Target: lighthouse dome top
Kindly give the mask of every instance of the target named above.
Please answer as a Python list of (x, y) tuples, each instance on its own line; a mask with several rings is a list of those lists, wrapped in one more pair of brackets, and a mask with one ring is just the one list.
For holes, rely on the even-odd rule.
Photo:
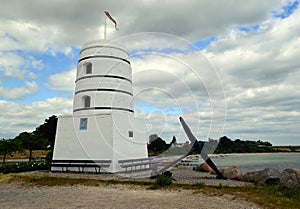
[(122, 57), (124, 58), (128, 58), (129, 55), (127, 49), (124, 47), (114, 42), (113, 42), (106, 40), (100, 39), (95, 40), (89, 41), (84, 44), (80, 54), (82, 57), (82, 55), (101, 54), (107, 54), (114, 55), (116, 52), (117, 54), (117, 55)]
[(96, 46), (111, 46), (119, 48), (124, 50), (127, 51), (127, 49), (123, 46), (115, 42), (109, 41), (110, 40), (99, 39), (97, 39), (95, 40), (86, 41), (88, 42), (84, 43), (83, 48), (91, 47)]

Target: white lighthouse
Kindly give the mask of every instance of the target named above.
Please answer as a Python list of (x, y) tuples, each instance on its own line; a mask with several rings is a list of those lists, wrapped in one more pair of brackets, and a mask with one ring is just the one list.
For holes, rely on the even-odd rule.
[(123, 48), (117, 45), (104, 40), (96, 40), (88, 42), (84, 45), (81, 51), (77, 66), (76, 85), (74, 94), (73, 115), (67, 116), (60, 116), (58, 120), (56, 136), (53, 155), (52, 171), (106, 172), (114, 173), (127, 170), (127, 166), (122, 166), (122, 162), (131, 162), (142, 160), (148, 157), (147, 150), (147, 145), (144, 121), (134, 117), (134, 106), (132, 84), (132, 72), (128, 52)]

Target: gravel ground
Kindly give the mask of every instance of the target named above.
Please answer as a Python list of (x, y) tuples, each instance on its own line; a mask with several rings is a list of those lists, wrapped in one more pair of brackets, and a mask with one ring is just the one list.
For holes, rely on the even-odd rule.
[(247, 208), (259, 208), (258, 206), (252, 203), (241, 200), (231, 195), (215, 196), (210, 196), (200, 193), (196, 193), (192, 190), (148, 190), (144, 187), (127, 185), (116, 185), (84, 186), (80, 185), (68, 186), (23, 186), (13, 183), (2, 183), (0, 186), (0, 208), (5, 209), (16, 208), (14, 209), (25, 208), (29, 208), (33, 209), (38, 208), (96, 208), (120, 208), (124, 209), (141, 208), (193, 208), (203, 208), (207, 209), (220, 208), (224, 209)]
[[(124, 209), (139, 208), (203, 208), (207, 209), (216, 208), (228, 209), (239, 208), (260, 208), (253, 203), (242, 200), (235, 196), (231, 195), (215, 196), (211, 196), (190, 190), (179, 189), (175, 190), (149, 190), (145, 187), (133, 185), (105, 185), (101, 184), (97, 186), (85, 186), (81, 185), (67, 186), (28, 186), (15, 183), (0, 183), (0, 209), (13, 208), (105, 208), (120, 208)], [(188, 184), (201, 182), (207, 185), (213, 185), (242, 186), (249, 183), (236, 181), (216, 179), (214, 175), (207, 174), (185, 169), (172, 169), (173, 177), (177, 183), (181, 183)], [(28, 173), (22, 173), (17, 175), (47, 175), (55, 177), (83, 178), (92, 179), (100, 179), (104, 180), (113, 179), (122, 180), (135, 179), (141, 181), (154, 181), (148, 178), (134, 178), (148, 175), (147, 172), (138, 174), (137, 173), (116, 175), (106, 174), (85, 174), (63, 173), (30, 172)]]
[[(251, 183), (239, 181), (230, 180), (216, 179), (216, 176), (212, 174), (200, 172), (193, 171), (192, 169), (186, 169), (176, 168), (170, 171), (173, 173), (172, 178), (176, 179), (176, 183), (184, 184), (188, 184), (203, 183), (207, 185), (217, 186), (221, 184), (225, 186), (237, 186), (252, 185)], [(51, 176), (56, 177), (62, 177), (75, 178), (90, 179), (109, 180), (113, 179), (122, 181), (131, 180), (133, 179), (139, 181), (155, 181), (147, 177), (150, 176), (149, 171), (148, 171), (138, 173), (136, 172), (133, 173), (109, 174), (91, 174), (69, 173), (46, 173)], [(26, 173), (19, 174), (21, 175), (27, 175), (31, 174), (40, 175), (45, 175), (45, 172), (30, 172)]]
[[(218, 208), (226, 209), (233, 208), (260, 208), (253, 203), (242, 200), (237, 197), (232, 195), (214, 196), (207, 195), (194, 190), (186, 190), (182, 189), (172, 190), (150, 190), (145, 187), (134, 185), (105, 185), (101, 184), (97, 186), (85, 186), (81, 185), (67, 186), (35, 186), (23, 185), (15, 183), (0, 183), (0, 209), (13, 208), (105, 208), (120, 208), (124, 209), (139, 208)], [(184, 169), (172, 169), (173, 177), (177, 183), (183, 183), (188, 184), (201, 182), (207, 185), (213, 185), (242, 186), (248, 183), (236, 181), (215, 179), (215, 175), (206, 174)], [(118, 175), (104, 174), (97, 175), (92, 174), (57, 173), (35, 172), (23, 173), (17, 175), (47, 175), (55, 177), (83, 178), (109, 180), (107, 179), (127, 180), (133, 178), (140, 181), (154, 181), (148, 178), (142, 178), (136, 179), (135, 177), (147, 176), (147, 173), (133, 174), (122, 174)]]
[(214, 186), (223, 185), (235, 187), (238, 186), (253, 185), (252, 183), (239, 181), (229, 180), (220, 179), (216, 179), (216, 176), (212, 174), (200, 172), (192, 171), (194, 170), (182, 169), (174, 169), (176, 170), (172, 170), (173, 175), (172, 176), (176, 181), (177, 183), (188, 184), (203, 183), (206, 185), (210, 185)]

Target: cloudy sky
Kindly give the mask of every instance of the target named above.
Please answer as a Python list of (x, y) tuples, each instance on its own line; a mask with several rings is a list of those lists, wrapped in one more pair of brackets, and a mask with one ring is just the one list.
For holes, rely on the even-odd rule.
[(179, 141), (185, 141), (178, 119), (181, 114), (199, 139), (216, 138), (225, 135), (233, 139), (266, 140), (276, 145), (300, 145), (300, 16), (299, 1), (280, 0), (266, 1), (221, 0), (214, 2), (206, 0), (177, 1), (139, 0), (134, 1), (74, 0), (28, 1), (14, 0), (7, 1), (1, 0), (0, 19), (0, 138), (13, 138), (23, 131), (32, 131), (47, 118), (52, 115), (72, 114), (72, 102), (77, 61), (81, 47), (86, 41), (103, 38), (105, 16), (103, 12), (107, 10), (118, 21), (119, 31), (115, 30), (112, 22), (107, 22), (107, 36), (109, 40), (123, 45), (128, 49), (133, 70), (133, 84), (135, 96), (135, 114), (139, 117), (145, 117), (148, 135), (156, 133), (169, 142), (174, 134)]

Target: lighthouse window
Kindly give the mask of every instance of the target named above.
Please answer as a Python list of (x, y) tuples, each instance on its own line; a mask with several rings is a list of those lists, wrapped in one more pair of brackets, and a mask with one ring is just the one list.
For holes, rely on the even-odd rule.
[(87, 130), (87, 125), (88, 119), (86, 118), (80, 118), (80, 130)]
[(92, 72), (92, 62), (91, 64), (90, 62), (86, 64), (86, 74), (91, 74)]
[(133, 131), (129, 131), (129, 137), (133, 137)]
[(91, 100), (90, 96), (84, 96), (83, 99), (83, 104), (84, 108), (86, 108), (90, 107)]

